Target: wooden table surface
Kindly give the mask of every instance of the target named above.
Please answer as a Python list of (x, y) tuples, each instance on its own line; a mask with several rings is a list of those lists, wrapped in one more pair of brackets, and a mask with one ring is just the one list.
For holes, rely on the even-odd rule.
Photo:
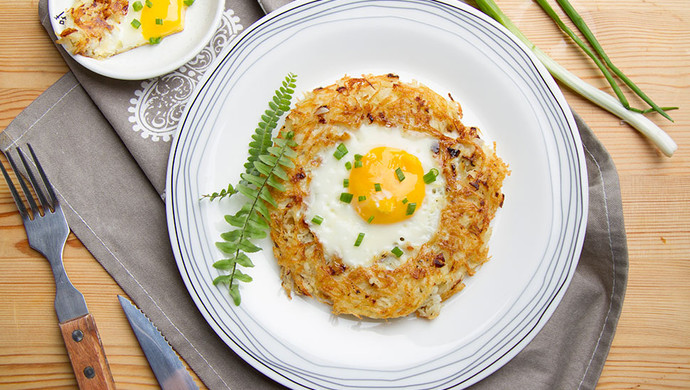
[[(567, 100), (592, 128), (611, 154), (619, 172), (629, 252), (629, 280), (622, 314), (609, 356), (599, 382), (599, 389), (690, 389), (690, 10), (687, 0), (572, 0), (575, 5), (616, 64), (660, 105), (681, 107), (672, 113), (674, 124), (654, 114), (649, 117), (674, 138), (680, 147), (672, 158), (665, 158), (643, 137), (625, 123), (568, 90), (564, 91)], [(59, 330), (53, 306), (54, 284), (48, 262), (29, 247), (21, 221), (4, 181), (0, 180), (0, 388), (75, 388), (76, 384)], [(60, 55), (38, 21), (38, 0), (0, 0), (0, 129), (4, 129), (24, 108), (68, 70)], [(74, 235), (70, 235), (64, 253), (64, 260), (68, 275), (84, 296), (98, 324), (114, 377), (119, 388), (156, 388), (157, 384), (116, 299), (123, 292)], [(610, 93), (605, 81), (593, 66), (552, 23), (531, 0), (497, 0), (498, 4), (535, 43), (559, 62), (583, 79)]]

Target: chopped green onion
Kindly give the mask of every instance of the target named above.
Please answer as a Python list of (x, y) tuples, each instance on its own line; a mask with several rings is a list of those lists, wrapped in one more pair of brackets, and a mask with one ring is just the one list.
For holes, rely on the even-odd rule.
[(141, 2), (139, 1), (135, 1), (132, 5), (133, 10), (139, 12), (137, 11), (141, 11), (143, 8), (143, 6)]
[(347, 148), (346, 147), (343, 143), (340, 143), (336, 148), (335, 152), (333, 154), (334, 157), (338, 160), (342, 159), (348, 152)]
[(355, 246), (357, 247), (361, 245), (362, 242), (365, 235), (364, 233), (359, 233), (355, 242), (354, 245)]
[(348, 186), (349, 188), (349, 179), (345, 178), (347, 179), (343, 179), (343, 187), (347, 188)]
[(347, 203), (349, 203), (351, 202), (353, 198), (353, 194), (349, 193), (341, 193), (340, 196), (340, 201)]
[(394, 247), (391, 251), (395, 256), (399, 258), (401, 255), (402, 257), (403, 251), (398, 247)]
[(360, 154), (356, 154), (354, 155), (355, 161), (358, 161), (362, 159), (364, 157)]
[(155, 20), (155, 24), (158, 25), (163, 25), (164, 22), (162, 18), (156, 18)]
[(374, 216), (373, 215), (368, 218), (367, 223), (369, 223), (369, 224), (374, 220)]
[(382, 191), (382, 188), (380, 183), (375, 183), (374, 185), (375, 191), (379, 192)]
[(352, 165), (350, 161), (347, 161), (345, 164), (345, 166), (347, 170), (351, 170), (352, 169)]
[(398, 180), (401, 182), (405, 179), (405, 176), (401, 168), (399, 167), (395, 170), (395, 174)]
[(131, 22), (132, 27), (136, 29), (138, 29), (141, 25), (140, 21), (136, 19), (133, 19)]
[(162, 38), (160, 37), (153, 37), (149, 38), (149, 43), (152, 44), (158, 44), (160, 43)]
[(196, 0), (184, 0), (184, 5), (189, 6), (191, 6), (194, 2)]
[(409, 203), (407, 206), (406, 215), (412, 215), (414, 212), (416, 208), (416, 203)]
[(408, 199), (406, 198), (405, 197), (402, 201), (403, 205), (404, 204), (408, 203)]
[(153, 6), (153, 2), (152, 4), (151, 0), (146, 0), (145, 3), (148, 8), (152, 8)]
[(320, 226), (323, 221), (323, 217), (319, 216), (320, 215), (316, 215), (312, 218), (311, 222)]
[(358, 201), (361, 202), (365, 200), (366, 200), (366, 196), (362, 195), (358, 196)]
[(361, 168), (363, 165), (362, 161), (360, 160), (355, 160), (354, 165), (355, 168)]
[(430, 171), (423, 176), (423, 181), (424, 179), (425, 184), (429, 184), (435, 181), (437, 176), (438, 176), (439, 172), (436, 168), (432, 168)]

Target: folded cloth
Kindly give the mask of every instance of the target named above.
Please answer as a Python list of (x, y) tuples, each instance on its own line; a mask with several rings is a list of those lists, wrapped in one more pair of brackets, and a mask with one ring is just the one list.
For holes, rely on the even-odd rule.
[[(194, 60), (171, 74), (144, 81), (118, 81), (92, 74), (65, 55), (66, 60), (72, 70), (47, 90), (14, 120), (0, 136), (0, 150), (4, 151), (30, 142), (39, 156), (63, 204), (71, 229), (106, 270), (159, 328), (171, 344), (209, 388), (261, 389), (282, 387), (255, 370), (240, 358), (215, 334), (196, 308), (184, 286), (170, 248), (163, 200), (166, 164), (171, 140), (186, 100), (208, 62)], [(531, 343), (505, 366), (473, 387), (479, 389), (527, 388), (532, 389), (591, 389), (595, 387), (607, 356), (621, 310), (627, 278), (627, 251), (618, 176), (611, 158), (586, 124), (575, 116), (584, 145), (589, 179), (589, 216), (583, 251), (573, 279), (562, 301), (551, 318)], [(252, 0), (227, 0), (223, 22), (205, 55), (214, 55), (240, 31), (262, 15), (262, 6), (267, 13), (286, 0), (265, 0), (260, 6)], [(53, 37), (45, 0), (39, 1), (39, 15), (44, 26)]]

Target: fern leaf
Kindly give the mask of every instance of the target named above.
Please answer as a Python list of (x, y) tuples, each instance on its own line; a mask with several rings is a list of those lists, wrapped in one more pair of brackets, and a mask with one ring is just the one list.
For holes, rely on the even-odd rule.
[(255, 266), (247, 255), (262, 249), (251, 241), (266, 238), (269, 228), (269, 206), (277, 207), (276, 201), (269, 191), (269, 187), (282, 191), (286, 190), (281, 181), (289, 178), (283, 167), (295, 167), (290, 159), (297, 155), (293, 148), (296, 144), (289, 133), (282, 137), (273, 138), (272, 133), (283, 113), (289, 110), (291, 99), (294, 92), (296, 76), (290, 73), (268, 103), (268, 109), (261, 115), (261, 119), (249, 144), (248, 157), (244, 166), (246, 171), (240, 175), (241, 179), (237, 185), (228, 189), (235, 193), (241, 193), (247, 200), (235, 215), (225, 215), (226, 222), (236, 229), (220, 234), (223, 241), (215, 243), (219, 250), (231, 256), (212, 264), (217, 269), (230, 272), (214, 279), (213, 284), (226, 284), (235, 305), (239, 305), (241, 301), (239, 282), (251, 282), (252, 278), (237, 268)]

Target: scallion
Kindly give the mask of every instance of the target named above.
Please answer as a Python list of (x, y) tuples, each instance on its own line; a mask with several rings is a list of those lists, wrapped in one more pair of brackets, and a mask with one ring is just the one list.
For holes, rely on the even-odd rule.
[(345, 168), (348, 170), (351, 170), (352, 168), (352, 163), (349, 161), (348, 160), (345, 164)]
[(398, 247), (396, 245), (391, 251), (395, 256), (399, 258), (400, 257), (403, 255), (403, 251)]
[(354, 168), (361, 168), (363, 166), (363, 162), (360, 160), (355, 160), (354, 163)]
[(395, 170), (395, 174), (398, 180), (398, 181), (402, 182), (405, 178), (405, 176), (401, 168), (399, 167)]
[(131, 26), (136, 29), (138, 29), (141, 25), (140, 21), (136, 19), (133, 19), (131, 22)]
[(341, 193), (340, 196), (340, 201), (347, 203), (351, 203), (351, 202), (353, 198), (353, 194), (349, 193)]
[(406, 211), (406, 215), (412, 215), (414, 212), (416, 208), (416, 203), (408, 203)]
[(365, 200), (366, 200), (366, 196), (362, 195), (358, 196), (358, 201), (361, 202)]
[(141, 2), (139, 1), (135, 1), (132, 5), (133, 10), (139, 12), (137, 11), (141, 11), (143, 8), (143, 6)]
[[(651, 99), (618, 68), (614, 65), (592, 32), (586, 24), (583, 19), (570, 3), (568, 0), (557, 0), (558, 3), (578, 29), (583, 35), (601, 58), (611, 70), (615, 74), (634, 92), (657, 112), (669, 120), (673, 122), (672, 118), (660, 107), (654, 103)], [(622, 99), (621, 102), (627, 108), (631, 107), (625, 104)]]
[(354, 244), (356, 247), (360, 246), (364, 238), (365, 234), (363, 233), (359, 233)]
[(146, 0), (145, 3), (148, 8), (152, 8), (153, 6), (153, 4), (151, 0)]
[(158, 44), (160, 43), (162, 38), (160, 36), (158, 37), (153, 37), (149, 38), (149, 43), (152, 44)]
[(375, 191), (379, 192), (382, 191), (382, 188), (380, 183), (375, 183), (374, 185)]
[(162, 18), (156, 18), (155, 20), (155, 24), (158, 25), (163, 25), (164, 22)]
[(643, 114), (627, 109), (620, 101), (607, 93), (589, 84), (570, 72), (551, 58), (532, 43), (500, 9), (493, 0), (477, 0), (477, 4), (482, 11), (499, 22), (530, 48), (531, 50), (553, 76), (574, 91), (584, 97), (627, 122), (633, 127), (649, 138), (665, 155), (671, 157), (678, 146), (672, 138)]
[(374, 221), (374, 217), (373, 215), (369, 217), (367, 221), (367, 223), (370, 223), (368, 224), (372, 223), (373, 219)]
[(196, 0), (185, 0), (183, 1), (184, 5), (189, 6), (191, 6), (194, 2)]
[(342, 159), (348, 152), (347, 147), (342, 143), (340, 143), (336, 148), (335, 152), (333, 154), (334, 157), (338, 160)]
[(348, 188), (349, 186), (349, 179), (345, 178), (347, 179), (343, 179), (343, 186), (344, 188)]
[(320, 215), (315, 215), (311, 220), (312, 223), (319, 225), (323, 222), (323, 217), (319, 216)]
[(433, 168), (423, 176), (423, 181), (424, 179), (425, 184), (429, 184), (435, 181), (437, 176), (438, 176), (439, 172), (436, 168)]

